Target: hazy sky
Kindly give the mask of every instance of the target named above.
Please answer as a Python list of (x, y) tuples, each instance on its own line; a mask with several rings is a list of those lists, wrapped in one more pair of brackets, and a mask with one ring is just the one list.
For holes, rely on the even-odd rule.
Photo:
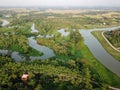
[(120, 7), (120, 0), (0, 0), (0, 6), (115, 6)]

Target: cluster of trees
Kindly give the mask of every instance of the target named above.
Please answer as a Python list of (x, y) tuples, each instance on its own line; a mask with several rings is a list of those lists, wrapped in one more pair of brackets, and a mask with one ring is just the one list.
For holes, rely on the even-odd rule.
[[(87, 90), (91, 90), (99, 88), (104, 89), (106, 88), (104, 83), (102, 82), (96, 81), (95, 76), (91, 74), (91, 71), (87, 68), (82, 65), (82, 62), (78, 61), (72, 61), (72, 60), (67, 63), (53, 59), (51, 60), (46, 60), (42, 61), (38, 60), (30, 61), (15, 62), (9, 58), (0, 56), (1, 60), (0, 61), (0, 82), (0, 89), (3, 90), (18, 90), (20, 89), (25, 90), (23, 89), (30, 90), (50, 90), (48, 89), (55, 90), (79, 90), (83, 89)], [(21, 79), (22, 75), (26, 72), (28, 73), (28, 79), (26, 83), (24, 83)], [(82, 66), (79, 65), (81, 64)]]
[(119, 48), (120, 46), (120, 29), (117, 30), (104, 32), (106, 33), (105, 34), (106, 37), (110, 42), (112, 44), (116, 47)]
[(0, 40), (0, 49), (9, 50), (20, 52), (20, 53), (25, 55), (26, 57), (26, 55), (33, 56), (40, 56), (44, 54), (42, 53), (37, 51), (29, 46), (29, 43), (27, 38), (26, 37), (26, 36), (19, 34), (15, 34), (14, 32), (14, 34), (11, 32), (7, 33), (1, 33), (0, 36), (1, 37)]
[[(110, 75), (107, 70), (100, 64), (99, 64), (95, 61), (93, 61), (94, 58), (88, 55), (89, 59), (91, 60), (86, 60), (86, 56), (87, 54), (85, 50), (84, 52), (84, 56), (82, 52), (83, 49), (81, 44), (83, 40), (79, 32), (77, 29), (84, 28), (92, 28), (94, 23), (94, 26), (100, 25), (98, 24), (102, 22), (100, 19), (96, 19), (88, 17), (72, 17), (72, 15), (61, 15), (50, 13), (45, 13), (47, 12), (42, 13), (30, 12), (23, 16), (21, 14), (23, 13), (16, 13), (11, 11), (11, 13), (9, 12), (12, 16), (10, 19), (10, 24), (8, 28), (2, 27), (0, 33), (0, 47), (1, 49), (5, 49), (17, 51), (21, 53), (23, 53), (29, 56), (32, 55), (30, 54), (35, 55), (41, 53), (29, 47), (28, 43), (28, 39), (25, 37), (36, 36), (39, 34), (34, 33), (30, 33), (30, 27), (31, 27), (33, 23), (35, 23), (35, 27), (38, 31), (39, 29), (40, 34), (46, 35), (50, 34), (54, 34), (54, 37), (50, 38), (36, 38), (39, 45), (44, 45), (53, 49), (56, 55), (56, 57), (54, 57), (48, 60), (36, 60), (32, 61), (26, 60), (27, 61), (16, 62), (8, 57), (4, 56), (6, 57), (0, 56), (0, 90), (50, 90), (48, 89), (55, 90), (98, 90), (107, 90), (106, 86), (109, 86), (106, 84), (111, 84), (115, 85), (119, 83), (119, 79), (114, 76), (115, 75)], [(71, 33), (67, 36), (63, 37), (55, 30), (57, 30), (61, 28), (71, 28), (67, 30)], [(21, 80), (21, 76), (27, 72), (29, 77), (28, 78), (27, 83)], [(49, 16), (54, 16), (53, 18), (49, 18)], [(6, 14), (8, 13), (4, 11), (5, 15)], [(97, 68), (98, 65), (101, 65)], [(72, 30), (76, 29), (76, 31)]]
[[(37, 22), (37, 29), (38, 27), (41, 31), (42, 30), (46, 27), (42, 27), (45, 25), (47, 28), (47, 26), (51, 26), (52, 28), (49, 30), (55, 30), (59, 28), (61, 28), (61, 26), (64, 28), (68, 27), (69, 28), (71, 27), (77, 29), (86, 28), (84, 29), (88, 28), (103, 27), (117, 24), (119, 21), (119, 15), (117, 14), (114, 16), (117, 18), (113, 18), (115, 19), (105, 16), (107, 17), (98, 16), (98, 18), (95, 17), (95, 15), (100, 15), (101, 13), (106, 14), (107, 12), (107, 14), (111, 13), (107, 11), (102, 12), (104, 11), (98, 12), (99, 11), (94, 11), (94, 15), (92, 11), (88, 12), (90, 13), (85, 13), (75, 14), (76, 15), (75, 16), (79, 16), (78, 17), (74, 17), (74, 16), (74, 14), (68, 14), (70, 15), (66, 14), (59, 14), (44, 12), (40, 14), (32, 13), (29, 17), (31, 21), (31, 17), (33, 22), (34, 21), (36, 24)], [(48, 18), (51, 16), (53, 16), (52, 18)]]
[(10, 33), (5, 33), (7, 34), (3, 33), (5, 34), (0, 34), (0, 38), (1, 36), (0, 41), (0, 47), (1, 49), (5, 49), (10, 50), (17, 51), (25, 53), (28, 52), (29, 48), (28, 43), (28, 41), (26, 37), (22, 35), (17, 35)]
[(68, 36), (64, 37), (60, 36), (59, 34), (51, 38), (37, 38), (37, 43), (41, 45), (44, 45), (53, 49), (56, 54), (57, 55), (61, 55), (68, 56), (74, 58), (78, 58), (76, 56), (78, 55), (79, 58), (81, 56), (77, 54), (80, 54), (80, 48), (81, 50), (80, 45), (82, 38), (80, 34), (76, 29), (76, 31), (70, 30), (70, 34)]
[[(66, 46), (61, 45), (61, 43), (56, 43), (53, 39), (41, 38), (37, 38), (37, 43), (41, 45), (44, 45), (53, 49), (56, 54), (61, 55), (59, 54), (64, 54), (64, 55), (68, 54), (68, 50)], [(66, 41), (65, 43), (67, 44)], [(64, 44), (64, 43), (63, 42), (63, 44)]]

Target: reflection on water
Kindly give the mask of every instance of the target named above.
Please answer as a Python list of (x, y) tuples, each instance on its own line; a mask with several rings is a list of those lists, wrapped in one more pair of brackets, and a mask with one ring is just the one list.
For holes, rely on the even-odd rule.
[[(20, 54), (18, 53), (20, 52), (17, 52), (13, 51), (13, 52), (9, 50), (2, 50), (1, 48), (0, 53), (2, 56), (6, 56), (6, 55), (11, 57), (13, 59), (17, 61), (21, 60), (25, 60), (26, 58), (31, 60), (40, 59), (44, 60), (45, 59), (55, 56), (55, 55), (52, 49), (49, 48), (45, 46), (38, 45), (36, 39), (35, 41), (34, 37), (30, 37), (28, 38), (29, 42), (29, 46), (37, 50), (38, 51), (42, 52), (44, 55), (42, 56), (31, 56), (27, 57), (23, 56)], [(35, 27), (34, 22), (31, 28), (33, 30), (30, 32), (37, 32), (39, 31), (35, 29)], [(2, 22), (4, 23), (3, 26), (7, 25), (9, 23), (5, 20)], [(46, 35), (46, 39), (47, 38), (53, 37), (53, 35)], [(42, 35), (41, 37), (43, 37)]]
[(61, 29), (57, 31), (61, 33), (61, 36), (68, 36), (69, 34), (70, 33), (64, 30), (66, 29)]
[(43, 38), (50, 38), (54, 37), (53, 33), (52, 35), (47, 34), (49, 35), (39, 35), (36, 37)]
[[(31, 60), (40, 59), (42, 60), (55, 56), (55, 55), (52, 49), (49, 48), (44, 46), (38, 45), (36, 40), (34, 39), (32, 38), (34, 37), (30, 37), (28, 38), (29, 42), (29, 46), (37, 50), (38, 51), (42, 52), (44, 55), (42, 56), (34, 56), (26, 57), (28, 58)], [(20, 53), (19, 55), (19, 52), (12, 51), (14, 52), (7, 50), (0, 50), (0, 54), (3, 56), (7, 56), (6, 55), (11, 57), (13, 59), (17, 61), (21, 60), (25, 60), (26, 58), (24, 55), (23, 57)]]
[(20, 55), (19, 52), (14, 52), (16, 51), (13, 52), (9, 50), (0, 50), (0, 54), (3, 56), (9, 56), (13, 59), (17, 61), (21, 60), (25, 60), (25, 57)]
[(28, 38), (29, 42), (29, 46), (30, 46), (35, 49), (43, 53), (44, 55), (39, 57), (35, 57), (31, 56), (30, 59), (45, 59), (55, 56), (55, 55), (52, 49), (49, 48), (45, 46), (38, 45), (36, 39), (35, 41), (34, 37), (30, 37)]
[(4, 20), (3, 19), (2, 24), (3, 27), (9, 24), (10, 23), (6, 20)]

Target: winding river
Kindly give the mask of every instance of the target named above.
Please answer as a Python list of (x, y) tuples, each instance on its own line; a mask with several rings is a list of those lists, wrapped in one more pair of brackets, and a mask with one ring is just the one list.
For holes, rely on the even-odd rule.
[[(37, 57), (30, 56), (30, 58), (31, 60), (40, 59), (42, 60), (55, 56), (55, 55), (52, 49), (48, 48), (48, 47), (37, 44), (37, 41), (33, 38), (35, 37), (30, 37), (28, 38), (29, 44), (29, 46), (37, 50), (38, 51), (42, 52), (43, 54), (43, 56), (35, 56)], [(31, 28), (31, 33), (35, 33), (34, 32), (38, 33), (39, 32), (36, 28), (35, 30), (35, 25), (34, 22)]]
[(108, 53), (102, 46), (98, 40), (91, 34), (92, 31), (105, 30), (114, 30), (118, 28), (120, 28), (120, 26), (116, 27), (108, 28), (97, 29), (85, 30), (80, 30), (80, 32), (84, 39), (85, 44), (86, 44), (94, 56), (95, 57), (107, 68), (114, 73), (120, 77), (120, 62), (118, 61), (109, 54)]
[(42, 59), (42, 60), (55, 56), (55, 55), (52, 49), (49, 48), (45, 46), (38, 45), (37, 42), (34, 38), (35, 37), (30, 37), (28, 38), (29, 42), (29, 46), (43, 53), (44, 55), (39, 57), (35, 57), (31, 56), (30, 57), (31, 60), (36, 59)]
[[(118, 28), (120, 28), (120, 26), (116, 27), (108, 28), (96, 29), (84, 30), (80, 30), (80, 32), (82, 35), (84, 39), (85, 43), (88, 47), (94, 56), (95, 57), (106, 67), (117, 75), (120, 76), (120, 62), (119, 62), (109, 54), (106, 51), (99, 42), (91, 33), (92, 31), (105, 30), (114, 30)], [(43, 59), (41, 60), (45, 59), (55, 56), (55, 55), (52, 49), (49, 48), (44, 46), (38, 45), (36, 39), (35, 41), (34, 37), (30, 37), (28, 38), (29, 42), (29, 46), (41, 52), (43, 52), (44, 55), (42, 56), (34, 57), (32, 56), (28, 57), (32, 60), (37, 59)], [(19, 52), (10, 52), (7, 50), (0, 50), (0, 52), (4, 57), (4, 55), (8, 55), (9, 52), (11, 56), (11, 58), (12, 58), (16, 60), (16, 61), (20, 60), (24, 60), (26, 59), (25, 57), (20, 55)], [(5, 20), (4, 19), (2, 26), (6, 26), (6, 25), (10, 23), (8, 22)], [(33, 25), (31, 29), (32, 29), (33, 32), (35, 30), (34, 25)], [(63, 34), (64, 34), (63, 30), (62, 32), (59, 32)]]
[[(49, 48), (45, 46), (42, 46), (36, 43), (38, 42), (33, 38), (35, 37), (30, 37), (28, 38), (29, 44), (29, 46), (37, 50), (38, 51), (42, 52), (44, 54), (41, 56), (30, 56), (28, 57), (30, 60), (41, 59), (42, 60), (50, 58), (55, 56), (55, 55), (52, 49)], [(26, 60), (27, 57), (21, 55), (19, 52), (8, 50), (1, 50), (0, 48), (0, 54), (3, 56), (8, 55), (13, 59), (16, 61), (25, 60)], [(38, 32), (35, 28), (35, 27), (34, 23), (31, 28), (31, 32), (34, 33), (34, 32)], [(7, 20), (4, 20), (2, 25), (5, 26), (8, 24)]]

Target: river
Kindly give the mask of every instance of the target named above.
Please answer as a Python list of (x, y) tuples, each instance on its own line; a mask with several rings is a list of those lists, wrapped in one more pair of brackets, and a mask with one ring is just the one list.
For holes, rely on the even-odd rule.
[[(114, 30), (118, 28), (120, 28), (120, 26), (116, 27), (108, 28), (96, 29), (84, 30), (80, 30), (80, 32), (82, 35), (85, 41), (85, 43), (88, 47), (94, 56), (95, 57), (106, 67), (113, 72), (119, 76), (120, 76), (120, 62), (119, 62), (109, 54), (106, 51), (99, 42), (91, 33), (92, 31), (103, 30)], [(43, 52), (44, 55), (42, 56), (34, 57), (32, 56), (28, 57), (32, 60), (37, 59), (43, 59), (41, 60), (45, 59), (55, 56), (54, 51), (49, 48), (44, 46), (38, 45), (36, 39), (35, 41), (34, 37), (30, 37), (28, 38), (29, 42), (29, 46), (30, 46), (35, 49), (41, 52)], [(20, 55), (19, 52), (11, 52), (11, 58), (12, 58), (18, 61), (19, 60), (25, 60), (25, 57)], [(1, 53), (4, 55), (8, 54), (8, 50), (0, 50), (0, 54)], [(3, 24), (3, 26), (8, 24), (7, 23), (6, 21), (2, 22), (7, 24)], [(33, 28), (34, 30), (34, 24), (31, 29), (34, 31)], [(62, 31), (61, 33), (63, 34), (64, 32)]]
[[(29, 56), (29, 59), (32, 60), (41, 59), (42, 60), (50, 58), (55, 56), (55, 55), (52, 49), (49, 48), (45, 46), (42, 46), (36, 43), (38, 42), (33, 38), (35, 37), (30, 37), (28, 38), (29, 42), (29, 46), (37, 50), (38, 51), (42, 52), (44, 54), (41, 56)], [(26, 60), (26, 57), (21, 55), (19, 52), (7, 50), (0, 50), (0, 54), (3, 56), (9, 55), (10, 57), (16, 61), (25, 60)]]
[[(30, 60), (41, 59), (42, 60), (50, 58), (55, 56), (55, 55), (52, 49), (49, 48), (45, 46), (42, 46), (36, 43), (38, 42), (33, 38), (35, 37), (30, 37), (28, 38), (29, 44), (29, 46), (37, 50), (38, 51), (43, 53), (43, 55), (41, 56), (31, 56), (27, 57), (23, 56), (18, 52), (9, 50), (4, 50), (0, 49), (0, 54), (3, 56), (9, 55), (10, 57), (16, 61), (25, 60), (27, 59), (25, 58), (29, 58)], [(35, 25), (34, 22), (31, 28), (31, 33), (38, 33), (39, 31), (35, 29)], [(1, 25), (6, 26), (8, 24), (7, 20), (3, 20), (3, 24)], [(48, 38), (51, 36), (47, 35)]]
[[(48, 47), (37, 44), (37, 41), (33, 38), (35, 37), (30, 37), (28, 38), (29, 44), (29, 46), (37, 50), (38, 51), (43, 53), (43, 56), (35, 56), (37, 57), (30, 56), (31, 61), (32, 60), (37, 59), (41, 59), (42, 60), (47, 59), (51, 57), (54, 57), (55, 55), (52, 49), (48, 48)], [(31, 28), (31, 33), (38, 33), (39, 32), (35, 27), (35, 25), (34, 22)], [(39, 36), (41, 36), (40, 34)]]
[(42, 60), (55, 56), (55, 55), (52, 49), (49, 48), (45, 46), (38, 45), (37, 42), (34, 38), (35, 37), (30, 37), (28, 38), (29, 42), (29, 46), (30, 46), (38, 51), (42, 52), (44, 55), (43, 56), (37, 57), (30, 56), (30, 59), (42, 59)]
[(118, 61), (114, 58), (104, 49), (100, 43), (91, 33), (92, 31), (105, 30), (114, 30), (118, 28), (120, 28), (120, 26), (116, 27), (108, 28), (95, 29), (85, 30), (80, 30), (81, 35), (83, 36), (84, 40), (85, 43), (92, 53), (96, 59), (97, 59), (107, 68), (114, 73), (120, 77), (120, 62)]
[(8, 50), (4, 50), (0, 49), (0, 54), (3, 56), (7, 56), (5, 55), (9, 56), (16, 61), (23, 60), (27, 59), (23, 56), (19, 54), (19, 52)]

